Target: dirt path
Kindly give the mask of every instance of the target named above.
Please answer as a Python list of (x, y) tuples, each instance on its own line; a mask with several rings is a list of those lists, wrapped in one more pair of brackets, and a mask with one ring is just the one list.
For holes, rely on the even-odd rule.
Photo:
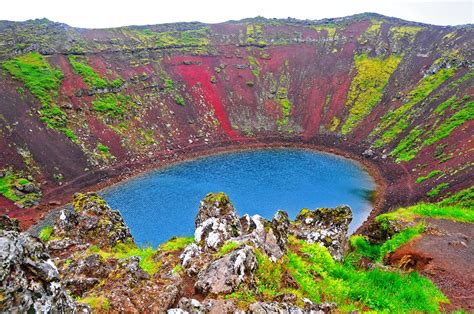
[(474, 311), (474, 244), (472, 239), (474, 239), (474, 225), (466, 223), (459, 223), (447, 220), (427, 219), (429, 230), (420, 238), (410, 242), (398, 249), (390, 258), (391, 264), (399, 264), (401, 259), (410, 260), (410, 266), (415, 268), (435, 283), (450, 300), (452, 304), (447, 304), (443, 306), (443, 310), (448, 311), (452, 311), (458, 309), (463, 309), (468, 312)]

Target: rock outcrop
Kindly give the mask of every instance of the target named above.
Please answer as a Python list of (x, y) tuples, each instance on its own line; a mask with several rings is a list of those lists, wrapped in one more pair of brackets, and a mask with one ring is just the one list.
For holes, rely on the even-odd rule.
[(213, 262), (205, 269), (198, 274), (195, 286), (199, 292), (207, 294), (227, 294), (233, 292), (243, 281), (251, 282), (255, 270), (257, 265), (255, 254), (252, 247), (245, 245), (220, 258)]
[(78, 310), (75, 302), (66, 292), (60, 280), (60, 275), (56, 266), (47, 251), (45, 246), (40, 240), (25, 233), (19, 233), (17, 223), (2, 216), (2, 227), (0, 231), (0, 312), (24, 313), (28, 312), (45, 313), (72, 313)]
[[(20, 233), (18, 223), (5, 216), (0, 216), (0, 276), (2, 280), (0, 310), (27, 311), (75, 312), (91, 310), (85, 303), (90, 304), (93, 311), (147, 312), (192, 313), (284, 313), (329, 312), (335, 305), (317, 304), (289, 292), (277, 295), (270, 299), (260, 293), (257, 287), (261, 285), (263, 268), (285, 263), (290, 233), (309, 242), (317, 242), (326, 246), (336, 258), (341, 254), (351, 216), (348, 206), (334, 209), (304, 210), (293, 223), (286, 212), (278, 211), (270, 221), (258, 215), (240, 217), (225, 193), (209, 193), (202, 201), (197, 214), (195, 238), (191, 244), (174, 245), (156, 250), (137, 247), (119, 212), (111, 209), (96, 193), (75, 194), (72, 210), (67, 208), (60, 212), (53, 226), (48, 228), (52, 233), (45, 239), (46, 244), (26, 233)], [(221, 297), (241, 293), (244, 288), (253, 298), (244, 311), (236, 299), (225, 300)], [(297, 290), (299, 285), (288, 271), (279, 270), (279, 281), (286, 287)], [(77, 304), (71, 296), (77, 299)]]
[(351, 209), (347, 206), (340, 206), (335, 208), (320, 208), (316, 210), (303, 209), (298, 215), (295, 221), (291, 226), (291, 233), (300, 239), (302, 239), (310, 243), (319, 243), (327, 247), (332, 256), (337, 260), (341, 260), (347, 243), (347, 234), (349, 225), (352, 220), (352, 214)]

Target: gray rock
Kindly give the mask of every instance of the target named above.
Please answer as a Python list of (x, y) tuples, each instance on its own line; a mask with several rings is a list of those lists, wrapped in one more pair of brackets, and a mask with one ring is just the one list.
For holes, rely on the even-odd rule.
[(313, 211), (306, 209), (301, 210), (295, 221), (291, 226), (290, 231), (293, 235), (310, 243), (318, 243), (327, 247), (331, 255), (337, 260), (342, 260), (347, 243), (347, 234), (349, 225), (352, 220), (352, 213), (350, 207), (346, 206), (339, 206), (335, 208), (320, 208)]
[(204, 250), (217, 251), (223, 244), (228, 239), (239, 236), (241, 232), (241, 227), (239, 219), (235, 209), (227, 196), (223, 193), (209, 193), (201, 202), (195, 222), (196, 229), (194, 234), (195, 240)]
[(213, 262), (205, 269), (198, 274), (195, 288), (202, 293), (210, 293), (214, 294), (231, 293), (240, 284), (245, 281), (252, 281), (254, 272), (257, 266), (257, 262), (253, 248), (247, 245), (243, 245), (243, 246), (225, 255), (221, 258)]
[(25, 233), (19, 233), (16, 231), (10, 231), (0, 230), (0, 296), (0, 312), (24, 313), (33, 311), (34, 312), (71, 313), (77, 310), (75, 301), (67, 294), (61, 284), (58, 271), (54, 263), (47, 252), (45, 246), (40, 240)]

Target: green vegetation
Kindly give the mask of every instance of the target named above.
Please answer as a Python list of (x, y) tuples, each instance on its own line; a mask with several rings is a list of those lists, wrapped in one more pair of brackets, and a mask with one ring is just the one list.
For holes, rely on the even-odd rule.
[(183, 249), (188, 245), (195, 241), (193, 237), (175, 237), (164, 243), (160, 245), (159, 250), (164, 252), (175, 251)]
[(431, 190), (426, 194), (429, 197), (434, 197), (438, 195), (441, 191), (449, 186), (449, 184), (444, 182), (445, 183), (441, 183)]
[(326, 31), (327, 35), (328, 36), (326, 37), (333, 38), (336, 32), (336, 24), (325, 24), (323, 25), (319, 25), (313, 26), (313, 30), (314, 28), (317, 32)]
[(46, 226), (40, 230), (39, 237), (43, 242), (47, 242), (49, 241), (51, 236), (54, 231), (53, 227), (51, 226)]
[(439, 312), (439, 302), (448, 302), (446, 297), (438, 290), (432, 282), (415, 272), (406, 274), (401, 272), (392, 272), (379, 269), (365, 270), (359, 270), (353, 265), (348, 257), (344, 263), (338, 263), (333, 260), (326, 248), (316, 244), (308, 244), (302, 241), (292, 240), (292, 245), (297, 247), (302, 254), (297, 254), (293, 251), (288, 252), (288, 259), (285, 265), (302, 290), (303, 294), (315, 302), (326, 301), (333, 301), (339, 304), (341, 312), (347, 312), (355, 310), (365, 310), (370, 309), (383, 312)]
[(423, 29), (423, 27), (415, 26), (398, 26), (394, 27), (390, 27), (390, 33), (395, 40), (400, 40), (403, 38), (407, 38), (411, 41), (415, 39), (416, 34)]
[(175, 100), (176, 104), (181, 105), (179, 106), (183, 106), (185, 105), (185, 101), (183, 97), (180, 95), (175, 95)]
[(267, 45), (267, 42), (264, 40), (263, 33), (262, 25), (258, 24), (252, 25), (253, 24), (248, 24), (246, 28), (246, 34), (247, 36), (246, 43), (250, 45), (256, 45), (260, 47), (263, 47)]
[(63, 75), (61, 71), (52, 68), (42, 55), (36, 52), (32, 52), (9, 60), (3, 63), (3, 68), (7, 70), (14, 78), (22, 81), (31, 93), (39, 99), (42, 105), (47, 106), (51, 106), (53, 103), (53, 98), (57, 96)]
[(27, 54), (16, 57), (3, 63), (3, 68), (9, 72), (14, 78), (23, 82), (25, 86), (40, 102), (42, 106), (39, 111), (40, 118), (49, 128), (57, 130), (63, 133), (73, 141), (77, 141), (77, 137), (74, 135), (73, 131), (67, 128), (67, 115), (54, 103), (54, 99), (57, 98), (60, 85), (63, 78), (62, 72), (57, 69), (53, 69), (43, 56), (35, 51)]
[(101, 114), (105, 117), (115, 120), (123, 121), (127, 115), (131, 112), (134, 106), (130, 96), (125, 96), (121, 94), (109, 94), (105, 95), (98, 95), (94, 101), (92, 101), (92, 110), (93, 110)]
[(408, 242), (425, 231), (425, 226), (422, 222), (416, 225), (416, 226), (404, 229), (404, 230), (396, 234), (390, 239), (380, 245), (378, 244), (372, 244), (363, 236), (357, 235), (350, 238), (351, 245), (354, 249), (354, 254), (358, 257), (364, 256), (369, 258), (374, 261), (381, 262), (387, 254), (394, 252), (397, 249), (404, 244)]
[(192, 47), (199, 46), (197, 47), (207, 46), (209, 43), (209, 39), (210, 29), (206, 27), (198, 29), (178, 32), (164, 32), (156, 34), (156, 44), (158, 48), (177, 47)]
[(409, 120), (411, 116), (409, 112), (416, 104), (422, 101), (443, 83), (450, 78), (456, 73), (456, 68), (444, 68), (432, 75), (422, 78), (414, 89), (409, 93), (407, 97), (410, 100), (395, 110), (389, 112), (383, 116), (379, 124), (370, 135), (374, 136), (378, 135), (381, 131), (386, 130), (381, 136), (383, 137), (375, 142), (375, 147), (381, 147), (389, 143), (394, 139), (410, 125)]
[(226, 242), (219, 250), (216, 255), (219, 257), (221, 257), (226, 254), (237, 249), (240, 245), (240, 244), (234, 241), (229, 241), (231, 242)]
[(380, 29), (381, 29), (382, 21), (375, 20), (371, 20), (372, 24), (369, 26), (365, 32), (365, 34), (369, 35), (373, 35), (379, 33)]
[[(430, 124), (427, 128), (423, 129), (418, 126), (411, 130), (407, 136), (403, 138), (391, 153), (392, 155), (397, 157), (397, 161), (408, 161), (414, 158), (420, 150), (427, 146), (434, 144), (450, 135), (456, 128), (465, 124), (466, 122), (474, 120), (474, 102), (463, 103), (469, 100), (471, 96), (469, 96), (458, 99), (454, 96), (437, 106), (432, 115), (441, 116), (445, 115), (448, 110), (454, 113), (442, 123), (438, 125), (438, 119), (435, 124)], [(462, 107), (458, 110), (461, 105)]]
[(77, 302), (85, 304), (87, 304), (94, 310), (102, 310), (106, 311), (110, 310), (110, 303), (109, 299), (104, 296), (88, 296), (90, 297), (81, 298), (77, 299)]
[(277, 93), (277, 100), (280, 106), (282, 112), (282, 116), (277, 123), (278, 123), (279, 126), (283, 126), (288, 124), (289, 120), (290, 113), (292, 105), (292, 104), (288, 98), (288, 92), (286, 88), (282, 87), (280, 87)]
[(434, 130), (432, 136), (431, 136), (423, 142), (423, 146), (431, 145), (436, 142), (440, 140), (449, 136), (454, 129), (460, 126), (469, 121), (474, 120), (474, 101), (470, 101), (472, 102), (467, 103), (464, 107), (457, 112), (452, 115), (449, 119), (439, 126)]
[(155, 261), (153, 257), (157, 251), (150, 247), (139, 248), (135, 244), (131, 243), (119, 243), (110, 250), (111, 251), (106, 251), (101, 249), (96, 246), (91, 246), (89, 249), (90, 252), (99, 254), (102, 257), (106, 259), (110, 258), (121, 259), (129, 258), (133, 256), (136, 256), (140, 258), (139, 266), (146, 272), (151, 275), (155, 274), (159, 269), (160, 263)]
[(15, 173), (10, 169), (6, 171), (4, 176), (0, 178), (0, 194), (6, 198), (12, 201), (27, 207), (32, 206), (30, 205), (41, 198), (41, 194), (36, 192), (23, 194), (16, 192), (18, 190), (14, 187), (18, 186), (25, 185), (30, 183), (30, 181), (22, 177), (22, 172)]
[(400, 208), (395, 211), (381, 215), (376, 218), (377, 221), (381, 221), (385, 219), (390, 220), (412, 221), (415, 217), (425, 217), (441, 219), (446, 219), (463, 222), (474, 223), (474, 211), (472, 210), (474, 207), (474, 187), (470, 187), (442, 200), (437, 203), (421, 203), (405, 208)]
[(251, 70), (254, 76), (258, 79), (259, 79), (260, 75), (260, 66), (256, 59), (252, 56), (249, 55), (248, 57), (248, 61), (250, 65)]
[(98, 73), (91, 67), (86, 63), (88, 62), (84, 60), (83, 62), (80, 61), (78, 56), (69, 56), (69, 61), (75, 73), (79, 74), (84, 80), (87, 85), (92, 88), (105, 88), (109, 86), (107, 80), (100, 77)]
[(101, 143), (98, 143), (97, 145), (97, 149), (101, 152), (109, 154), (108, 153), (110, 152), (109, 147)]
[(401, 57), (393, 55), (385, 59), (381, 58), (370, 58), (365, 54), (354, 56), (354, 65), (357, 72), (352, 81), (347, 98), (346, 105), (350, 106), (348, 118), (343, 125), (341, 131), (344, 135), (348, 133), (364, 118), (371, 112), (372, 108), (379, 103), (384, 91), (384, 89), (393, 73), (401, 60)]
[(434, 170), (425, 176), (421, 176), (416, 179), (416, 183), (421, 183), (429, 179), (434, 177), (438, 177), (444, 174), (442, 171), (438, 170)]

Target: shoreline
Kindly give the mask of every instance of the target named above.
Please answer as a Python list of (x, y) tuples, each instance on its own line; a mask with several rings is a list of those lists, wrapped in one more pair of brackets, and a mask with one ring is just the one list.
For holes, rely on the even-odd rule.
[[(128, 171), (121, 173), (115, 173), (124, 167), (128, 167), (128, 165), (118, 165), (108, 170), (112, 176), (76, 191), (81, 193), (90, 192), (99, 192), (99, 191), (160, 169), (173, 166), (177, 164), (201, 158), (217, 155), (242, 151), (277, 148), (286, 148), (303, 149), (315, 152), (330, 154), (354, 162), (370, 175), (373, 179), (375, 183), (374, 199), (372, 203), (373, 207), (365, 221), (355, 230), (354, 234), (362, 232), (373, 218), (384, 209), (383, 206), (387, 188), (387, 181), (378, 165), (371, 160), (360, 155), (348, 149), (343, 149), (336, 147), (329, 147), (319, 144), (303, 142), (285, 141), (280, 140), (267, 142), (255, 140), (251, 141), (244, 141), (246, 142), (227, 143), (219, 147), (221, 143), (217, 143), (218, 147), (198, 147), (192, 146), (185, 148), (178, 152), (172, 151), (174, 154), (171, 158), (165, 155), (154, 157), (147, 161), (139, 162), (134, 168), (132, 165)], [(40, 205), (33, 209), (37, 215), (32, 215), (29, 221), (19, 218), (22, 228), (27, 229), (35, 225), (42, 225), (42, 220), (63, 208), (71, 204), (73, 193), (65, 193), (59, 197), (55, 197), (54, 206), (49, 203)], [(46, 193), (44, 198), (46, 202), (51, 200), (58, 190), (67, 186), (52, 189)], [(68, 184), (74, 184), (73, 180)]]

